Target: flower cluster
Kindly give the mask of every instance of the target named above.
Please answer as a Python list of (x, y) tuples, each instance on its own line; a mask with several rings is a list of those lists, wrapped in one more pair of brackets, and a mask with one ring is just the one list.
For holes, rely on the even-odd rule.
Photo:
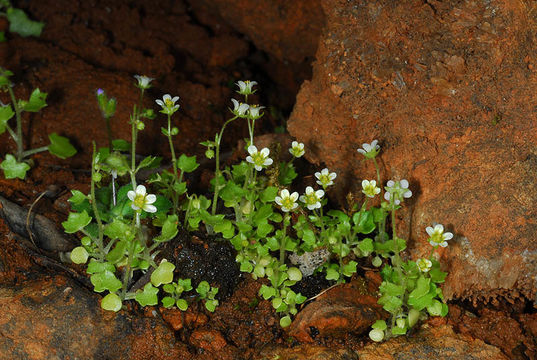
[(138, 212), (145, 211), (149, 213), (153, 213), (157, 211), (157, 208), (153, 204), (156, 200), (156, 196), (153, 194), (147, 194), (145, 185), (138, 185), (135, 190), (128, 191), (127, 195), (128, 199), (132, 201), (131, 205), (132, 209)]
[(370, 144), (366, 143), (362, 144), (362, 148), (361, 149), (357, 149), (358, 152), (362, 154), (368, 159), (372, 159), (376, 157), (380, 151), (380, 147), (377, 143), (379, 142), (377, 140), (373, 140)]
[(374, 198), (376, 196), (375, 195), (379, 194), (381, 190), (380, 188), (376, 186), (376, 181), (374, 180), (363, 180), (362, 183), (362, 191), (366, 196), (370, 198)]
[(289, 148), (289, 152), (296, 158), (299, 158), (303, 156), (305, 154), (304, 145), (303, 143), (300, 143), (296, 141), (293, 141), (290, 150)]

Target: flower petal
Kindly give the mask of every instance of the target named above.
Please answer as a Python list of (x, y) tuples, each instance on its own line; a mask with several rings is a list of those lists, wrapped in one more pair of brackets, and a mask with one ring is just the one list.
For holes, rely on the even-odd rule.
[(288, 198), (290, 195), (289, 191), (287, 189), (283, 189), (282, 191), (281, 189), (280, 196), (283, 198), (281, 199), (285, 198)]
[(152, 194), (147, 194), (145, 198), (145, 203), (147, 204), (151, 204), (155, 202), (156, 200), (156, 195)]
[(136, 194), (139, 195), (145, 195), (146, 193), (146, 187), (143, 185), (138, 185), (136, 189)]
[(409, 184), (407, 180), (406, 179), (402, 179), (400, 182), (401, 187), (404, 188), (408, 188)]
[(357, 149), (358, 152), (364, 155), (366, 154), (366, 151), (362, 149)]
[(293, 201), (294, 202), (298, 199), (299, 195), (298, 192), (293, 192), (290, 196), (290, 197)]
[(269, 158), (265, 159), (265, 160), (263, 164), (264, 166), (268, 166), (272, 164), (273, 162), (274, 161), (270, 158)]
[(427, 226), (429, 227), (426, 227), (426, 231), (429, 236), (432, 236), (434, 232), (433, 228), (431, 226)]
[(250, 145), (248, 148), (248, 153), (251, 155), (253, 155), (257, 153), (258, 151), (255, 145)]
[(143, 208), (143, 210), (149, 213), (154, 213), (158, 210), (157, 209), (154, 205), (146, 204), (145, 204)]
[(159, 99), (155, 100), (155, 101), (159, 106), (163, 107), (164, 105), (163, 101)]
[(447, 232), (443, 234), (443, 239), (445, 240), (449, 240), (453, 238), (453, 234), (451, 232)]
[(441, 224), (436, 224), (434, 228), (435, 232), (442, 233), (443, 233), (444, 229), (443, 225)]
[(163, 97), (164, 102), (166, 102), (166, 100), (171, 100), (171, 95), (169, 94), (165, 94)]
[(130, 190), (129, 192), (128, 190), (127, 196), (129, 200), (134, 201), (134, 200), (136, 196), (136, 195), (135, 191)]
[(392, 180), (390, 180), (387, 182), (387, 186), (389, 187), (393, 187), (395, 184), (396, 183)]
[(263, 157), (267, 157), (268, 156), (270, 152), (268, 148), (263, 148), (260, 152), (261, 155), (263, 155)]

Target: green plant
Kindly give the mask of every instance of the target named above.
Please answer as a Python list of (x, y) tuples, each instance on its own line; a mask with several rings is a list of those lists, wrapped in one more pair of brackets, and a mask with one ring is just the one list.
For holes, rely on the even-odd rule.
[[(0, 0), (0, 10), (5, 9), (4, 11), (0, 11), (0, 16), (6, 17), (9, 23), (9, 31), (16, 33), (24, 37), (31, 36), (39, 37), (45, 24), (41, 22), (30, 20), (24, 11), (20, 9), (14, 8), (9, 0)], [(2, 32), (0, 32), (0, 41), (5, 41), (5, 34)]]
[[(376, 321), (369, 336), (376, 341), (405, 333), (425, 314), (446, 316), (447, 308), (438, 285), (446, 276), (433, 256), (415, 261), (401, 259), (407, 242), (396, 235), (395, 215), (402, 201), (412, 195), (407, 180), (388, 181), (380, 206), (371, 206), (370, 201), (382, 193), (379, 167), (375, 159), (381, 150), (376, 140), (357, 151), (375, 163), (377, 180), (362, 180), (363, 203), (359, 204), (354, 195), (348, 197), (348, 208), (341, 210), (327, 209), (326, 192), (338, 176), (326, 168), (314, 174), (317, 188), (307, 185), (303, 194), (290, 190), (297, 175), (293, 163), (305, 154), (304, 145), (294, 141), (289, 150), (291, 161), (281, 161), (278, 148), (272, 156), (269, 148), (258, 149), (254, 142), (255, 122), (263, 116), (263, 106), (248, 104), (248, 97), (255, 92), (253, 81), (239, 81), (237, 92), (244, 97), (244, 103), (232, 98), (231, 116), (212, 140), (203, 142), (206, 158), (215, 160), (214, 177), (211, 182), (212, 197), (189, 192), (183, 175), (195, 170), (199, 166), (194, 156), (176, 155), (172, 139), (180, 132), (172, 124), (172, 115), (179, 109), (178, 98), (168, 94), (156, 101), (167, 118), (167, 126), (161, 129), (170, 147), (171, 162), (170, 169), (156, 172), (148, 182), (159, 194), (148, 194), (145, 186), (136, 183), (136, 174), (142, 167), (156, 167), (160, 159), (150, 155), (137, 164), (135, 150), (137, 133), (144, 130), (143, 118), (152, 118), (150, 109), (141, 109), (142, 98), (152, 79), (138, 76), (138, 86), (141, 90), (140, 100), (131, 117), (132, 141), (116, 140), (109, 134), (109, 148), (94, 149), (90, 195), (74, 191), (71, 203), (74, 211), (64, 223), (66, 232), (82, 232), (81, 246), (70, 252), (74, 263), (89, 263), (87, 269), (96, 292), (109, 292), (100, 303), (104, 309), (118, 311), (125, 300), (135, 299), (141, 306), (157, 304), (159, 291), (163, 289), (162, 306), (186, 310), (188, 306), (184, 294), (195, 291), (207, 310), (212, 312), (218, 304), (216, 297), (218, 290), (205, 281), (193, 286), (190, 279), (174, 279), (175, 266), (164, 259), (157, 265), (155, 259), (161, 244), (176, 237), (180, 227), (187, 231), (200, 230), (230, 241), (237, 253), (236, 260), (241, 270), (262, 282), (258, 295), (270, 302), (280, 317), (281, 327), (289, 326), (306, 298), (292, 287), (315, 272), (323, 272), (326, 279), (341, 284), (355, 274), (360, 263), (381, 268), (382, 282), (379, 302), (392, 315), (389, 325), (383, 320)], [(245, 142), (246, 157), (238, 163), (224, 166), (219, 161), (224, 131), (230, 123), (240, 119), (247, 122), (249, 135)], [(438, 225), (427, 229), (433, 247), (446, 246), (452, 235)], [(101, 111), (106, 121), (110, 121), (115, 109), (115, 103), (101, 91), (97, 94)], [(135, 292), (128, 289), (135, 272), (152, 272), (149, 282)], [(115, 180), (127, 175), (129, 180), (115, 192)], [(111, 182), (106, 186), (104, 179), (109, 177)], [(391, 223), (391, 235), (385, 228)]]
[[(73, 156), (77, 151), (70, 143), (68, 139), (55, 133), (48, 135), (50, 144), (45, 146), (28, 150), (24, 149), (22, 122), (22, 112), (37, 112), (47, 106), (46, 101), (47, 93), (42, 92), (37, 88), (33, 90), (28, 100), (16, 99), (11, 83), (9, 79), (14, 73), (0, 67), (0, 90), (5, 91), (9, 94), (11, 104), (3, 105), (0, 108), (0, 134), (5, 133), (6, 129), (16, 145), (16, 150), (15, 155), (7, 154), (0, 165), (7, 179), (17, 178), (24, 179), (30, 167), (27, 157), (40, 152), (47, 151), (56, 156), (63, 159)], [(14, 128), (8, 123), (14, 116), (16, 122)]]

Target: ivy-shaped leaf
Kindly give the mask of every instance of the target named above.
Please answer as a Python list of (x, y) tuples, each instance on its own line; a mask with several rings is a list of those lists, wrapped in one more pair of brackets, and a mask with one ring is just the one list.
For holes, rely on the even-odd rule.
[(51, 133), (49, 136), (50, 144), (48, 147), (49, 152), (54, 155), (62, 159), (65, 159), (72, 156), (76, 154), (77, 150), (74, 147), (70, 142), (68, 138), (59, 135), (55, 133)]
[(151, 283), (147, 283), (144, 287), (143, 291), (138, 290), (138, 291), (135, 296), (135, 300), (142, 306), (150, 306), (157, 305), (158, 301), (157, 292), (158, 294), (159, 289), (154, 287)]
[(62, 226), (64, 227), (66, 233), (75, 233), (81, 230), (91, 222), (92, 218), (88, 215), (86, 211), (81, 212), (83, 213), (69, 213), (67, 221), (62, 222)]
[(15, 113), (12, 109), (11, 105), (8, 104), (8, 105), (0, 107), (0, 134), (4, 133), (5, 132), (8, 121), (12, 118)]
[(15, 8), (9, 8), (7, 11), (7, 18), (9, 22), (9, 31), (18, 34), (23, 37), (32, 36), (39, 37), (45, 24), (41, 22), (30, 20), (23, 10)]
[(108, 290), (111, 292), (115, 292), (121, 289), (122, 285), (121, 281), (117, 279), (115, 274), (108, 270), (103, 271), (105, 272), (97, 273), (93, 274), (90, 279), (91, 282), (94, 286), (94, 292), (102, 292)]
[(24, 103), (23, 107), (21, 108), (25, 111), (32, 112), (37, 112), (41, 110), (43, 108), (47, 106), (46, 101), (47, 93), (42, 92), (37, 88), (35, 89), (34, 89), (29, 98), (28, 102)]
[(156, 242), (163, 242), (168, 241), (172, 239), (177, 235), (178, 231), (178, 219), (177, 215), (168, 215), (168, 216), (164, 222), (162, 228), (161, 234), (153, 239)]
[(27, 163), (23, 162), (17, 162), (15, 157), (11, 154), (7, 154), (5, 159), (0, 165), (0, 167), (3, 171), (6, 179), (11, 179), (18, 178), (23, 180), (25, 178), (26, 174), (30, 167)]
[(151, 275), (151, 283), (157, 287), (163, 284), (170, 284), (173, 280), (173, 272), (175, 268), (175, 265), (165, 260), (163, 260), (160, 264), (157, 269), (155, 269)]
[(193, 171), (199, 167), (199, 165), (196, 160), (196, 156), (194, 156), (188, 157), (187, 155), (183, 154), (182, 154), (177, 161), (177, 167), (182, 171), (186, 173), (192, 172)]

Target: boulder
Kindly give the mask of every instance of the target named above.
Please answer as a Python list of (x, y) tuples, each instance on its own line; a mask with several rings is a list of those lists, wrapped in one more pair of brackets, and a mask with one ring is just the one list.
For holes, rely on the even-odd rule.
[(511, 295), (501, 289), (512, 290), (533, 299), (537, 289), (537, 208), (534, 200), (537, 196), (537, 124), (535, 110), (537, 103), (536, 40), (537, 23), (533, 15), (537, 6), (515, 0), (467, 1), (367, 1), (323, 0), (322, 6), (326, 16), (326, 26), (319, 42), (312, 80), (303, 83), (288, 125), (290, 133), (306, 145), (306, 157), (311, 161), (338, 173), (336, 194), (341, 200), (349, 190), (359, 194), (361, 180), (375, 178), (374, 166), (356, 151), (363, 143), (378, 139), (382, 148), (380, 162), (382, 182), (392, 179), (408, 179), (414, 194), (398, 214), (398, 235), (409, 239), (409, 252), (412, 259), (428, 255), (430, 251), (425, 228), (435, 222), (443, 224), (456, 235), (448, 247), (440, 252), (440, 260), (449, 274), (443, 290), (447, 298), (469, 298), (485, 300)]

